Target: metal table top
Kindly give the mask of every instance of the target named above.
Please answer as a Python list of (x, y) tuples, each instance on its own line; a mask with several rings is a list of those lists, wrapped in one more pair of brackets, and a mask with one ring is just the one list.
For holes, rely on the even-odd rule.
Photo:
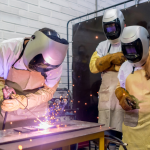
[(69, 124), (69, 126), (60, 127), (43, 130), (35, 131), (27, 133), (21, 133), (17, 132), (13, 129), (9, 129), (5, 131), (0, 130), (0, 149), (6, 149), (11, 148), (11, 150), (15, 150), (18, 149), (18, 145), (23, 145), (24, 148), (34, 147), (35, 145), (38, 146), (48, 143), (53, 143), (60, 142), (60, 141), (83, 136), (96, 133), (101, 132), (112, 129), (113, 128), (104, 127), (103, 124), (102, 124), (87, 122), (80, 121), (74, 120), (66, 122), (61, 122), (61, 124)]

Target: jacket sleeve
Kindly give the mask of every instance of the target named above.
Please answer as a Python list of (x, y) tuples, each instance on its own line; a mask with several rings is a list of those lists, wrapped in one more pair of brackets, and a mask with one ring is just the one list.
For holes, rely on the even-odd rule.
[(2, 89), (4, 88), (5, 84), (5, 80), (4, 79), (0, 77), (0, 106), (3, 100), (4, 100), (3, 96), (3, 92)]
[(53, 87), (49, 87), (45, 84), (43, 88), (39, 89), (37, 92), (28, 94), (26, 96), (28, 99), (28, 103), (27, 107), (28, 109), (34, 107), (35, 107), (45, 102), (47, 102), (52, 99), (55, 92), (58, 86), (59, 82), (59, 80)]
[(0, 107), (3, 100), (4, 100), (3, 96), (3, 92), (2, 89), (3, 89), (5, 85), (5, 81), (3, 77), (4, 77), (4, 61), (3, 57), (2, 46), (0, 46)]
[(99, 71), (96, 66), (96, 61), (99, 57), (100, 58), (97, 53), (97, 51), (95, 51), (92, 56), (90, 62), (89, 66), (91, 73), (96, 73), (94, 74), (99, 73)]

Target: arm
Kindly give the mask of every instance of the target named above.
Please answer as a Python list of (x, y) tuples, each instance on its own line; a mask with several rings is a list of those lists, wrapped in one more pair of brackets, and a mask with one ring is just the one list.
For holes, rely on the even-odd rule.
[(96, 60), (96, 65), (97, 69), (101, 72), (106, 71), (117, 71), (119, 70), (119, 66), (126, 60), (124, 56), (121, 52), (116, 52), (118, 53), (110, 54), (109, 54), (105, 56), (101, 57)]
[(96, 66), (96, 61), (99, 57), (100, 58), (97, 53), (97, 51), (95, 51), (92, 56), (90, 60), (89, 68), (90, 68), (91, 73), (96, 73), (94, 74), (99, 73), (99, 71)]
[(119, 101), (120, 106), (125, 110), (128, 111), (134, 109), (135, 109), (135, 104), (134, 100), (133, 100), (125, 89), (119, 86), (121, 84), (118, 84), (116, 90), (115, 89), (115, 94), (117, 98)]
[(110, 60), (111, 56), (111, 54), (104, 56), (103, 56), (101, 48), (101, 43), (100, 43), (97, 48), (95, 52), (93, 54), (90, 61), (89, 67), (91, 72), (95, 74), (100, 72), (107, 71), (115, 71), (115, 65), (111, 64), (109, 60)]
[[(33, 93), (30, 93), (24, 96), (25, 95), (12, 95), (16, 97), (18, 97), (16, 98), (20, 101), (29, 109), (33, 107), (35, 107), (43, 103), (47, 102), (53, 98), (53, 94), (54, 94), (58, 86), (59, 82), (62, 72), (62, 66), (61, 66), (56, 69), (46, 73), (47, 75), (47, 77), (45, 81), (44, 87), (40, 88), (37, 92)], [(24, 109), (26, 108), (21, 106), (23, 105), (20, 105), (19, 108)]]
[(26, 96), (28, 99), (28, 104), (27, 108), (31, 108), (39, 105), (42, 103), (47, 102), (52, 99), (55, 92), (58, 86), (59, 82), (59, 81), (52, 87), (48, 87), (45, 83), (44, 87), (37, 91), (38, 92), (27, 94)]
[(2, 88), (3, 89), (5, 85), (5, 80), (4, 79), (0, 77), (0, 105), (1, 105), (3, 100), (4, 100)]
[[(126, 61), (121, 67), (119, 71), (118, 76), (119, 81), (116, 88), (115, 93), (116, 96), (119, 101), (120, 106), (125, 110), (127, 110), (125, 111), (131, 110), (135, 108), (135, 103), (127, 91), (126, 92), (125, 86), (125, 82), (128, 75), (125, 75), (125, 71), (128, 66), (128, 64)], [(134, 105), (129, 105), (132, 103)]]
[(104, 55), (102, 50), (104, 49), (103, 46), (103, 45), (101, 42), (97, 47), (95, 52), (93, 54), (91, 58), (89, 68), (90, 66), (90, 71), (93, 73), (95, 73), (107, 71), (119, 71), (120, 65), (126, 60), (123, 54), (120, 52), (112, 54), (110, 54), (103, 56)]
[(139, 109), (140, 108), (139, 106), (139, 102), (137, 98), (132, 95), (130, 95), (128, 91), (126, 89), (120, 86), (120, 83), (121, 81), (122, 83), (122, 86), (124, 86), (124, 83), (123, 83), (125, 79), (125, 78), (123, 79), (123, 74), (122, 76), (122, 81), (121, 80), (121, 78), (119, 76), (121, 76), (120, 74), (124, 72), (120, 71), (119, 70), (118, 78), (119, 78), (120, 81), (118, 83), (117, 88), (116, 86), (115, 94), (117, 98), (119, 101), (120, 106), (125, 110), (127, 111), (135, 109)]
[[(51, 88), (45, 85), (43, 85), (45, 86), (37, 91), (38, 92), (27, 94), (26, 96), (22, 95), (14, 94), (11, 95), (11, 99), (10, 100), (8, 99), (4, 101), (3, 102), (1, 108), (5, 111), (14, 111), (20, 109), (18, 108), (23, 109), (25, 109), (27, 107), (29, 109), (33, 107), (35, 107), (41, 104), (42, 103), (47, 102), (53, 98), (53, 94), (54, 94), (57, 88), (59, 82), (58, 82)], [(21, 103), (17, 102), (20, 101)]]

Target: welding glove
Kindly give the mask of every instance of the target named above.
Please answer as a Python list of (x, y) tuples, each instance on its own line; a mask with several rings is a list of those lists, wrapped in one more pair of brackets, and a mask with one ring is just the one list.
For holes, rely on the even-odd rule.
[(127, 111), (135, 109), (139, 109), (138, 102), (138, 101), (134, 96), (129, 94), (128, 91), (127, 92), (124, 88), (120, 87), (115, 90), (115, 94), (119, 101), (120, 106), (125, 110)]
[(52, 99), (55, 92), (58, 86), (59, 82), (59, 80), (53, 87), (49, 87), (45, 84), (44, 83), (44, 87), (38, 90), (37, 92), (28, 94), (26, 96), (28, 99), (28, 104), (27, 108), (29, 109), (30, 108), (35, 107), (43, 103), (47, 102)]
[(126, 59), (122, 52), (116, 52), (118, 53), (109, 54), (111, 55), (111, 59), (110, 60), (112, 64), (116, 65), (120, 65), (124, 62), (125, 62)]
[(118, 69), (116, 70), (114, 66), (114, 68), (112, 68), (111, 67), (114, 65), (120, 66), (125, 60), (126, 60), (124, 56), (121, 52), (117, 52), (119, 53), (109, 54), (108, 55), (101, 57), (97, 58), (96, 63), (97, 64), (95, 64), (97, 68), (99, 71), (100, 72), (108, 71), (106, 70), (109, 69), (110, 67), (111, 69), (110, 71), (118, 71)]
[(1, 106), (2, 110), (10, 112), (10, 111), (14, 111), (20, 109), (25, 109), (27, 107), (28, 101), (27, 97), (23, 95), (13, 94), (9, 97), (12, 99), (7, 99), (3, 101)]
[[(108, 65), (105, 66), (105, 64), (103, 64), (104, 66), (98, 67), (97, 69), (96, 62), (98, 60), (102, 60), (106, 58), (105, 56), (105, 58), (101, 57), (101, 58), (98, 56), (97, 51), (95, 51), (92, 56), (90, 62), (89, 67), (91, 72), (93, 73), (97, 73), (105, 71), (118, 71), (118, 69), (119, 71), (118, 66), (108, 63), (105, 63)], [(109, 58), (111, 57), (108, 57), (112, 55), (110, 55), (106, 57)]]

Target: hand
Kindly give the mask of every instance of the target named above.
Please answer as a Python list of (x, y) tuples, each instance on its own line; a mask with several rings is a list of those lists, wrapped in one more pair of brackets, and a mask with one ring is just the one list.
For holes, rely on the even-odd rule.
[(125, 96), (124, 95), (122, 99), (121, 99), (119, 103), (123, 109), (127, 111), (131, 110), (136, 109), (136, 103), (130, 96), (126, 95)]
[(7, 99), (3, 101), (1, 106), (2, 110), (7, 111), (14, 111), (20, 109), (25, 109), (26, 105), (27, 107), (28, 102), (27, 98), (23, 95), (13, 94), (11, 96), (12, 99)]
[(116, 65), (120, 65), (124, 62), (125, 62), (126, 59), (122, 52), (116, 52), (118, 53), (111, 54), (111, 63)]
[(4, 100), (5, 99), (10, 99), (8, 98), (12, 95), (10, 94), (16, 94), (15, 90), (13, 88), (9, 87), (6, 85), (5, 86), (2, 91), (3, 91)]

